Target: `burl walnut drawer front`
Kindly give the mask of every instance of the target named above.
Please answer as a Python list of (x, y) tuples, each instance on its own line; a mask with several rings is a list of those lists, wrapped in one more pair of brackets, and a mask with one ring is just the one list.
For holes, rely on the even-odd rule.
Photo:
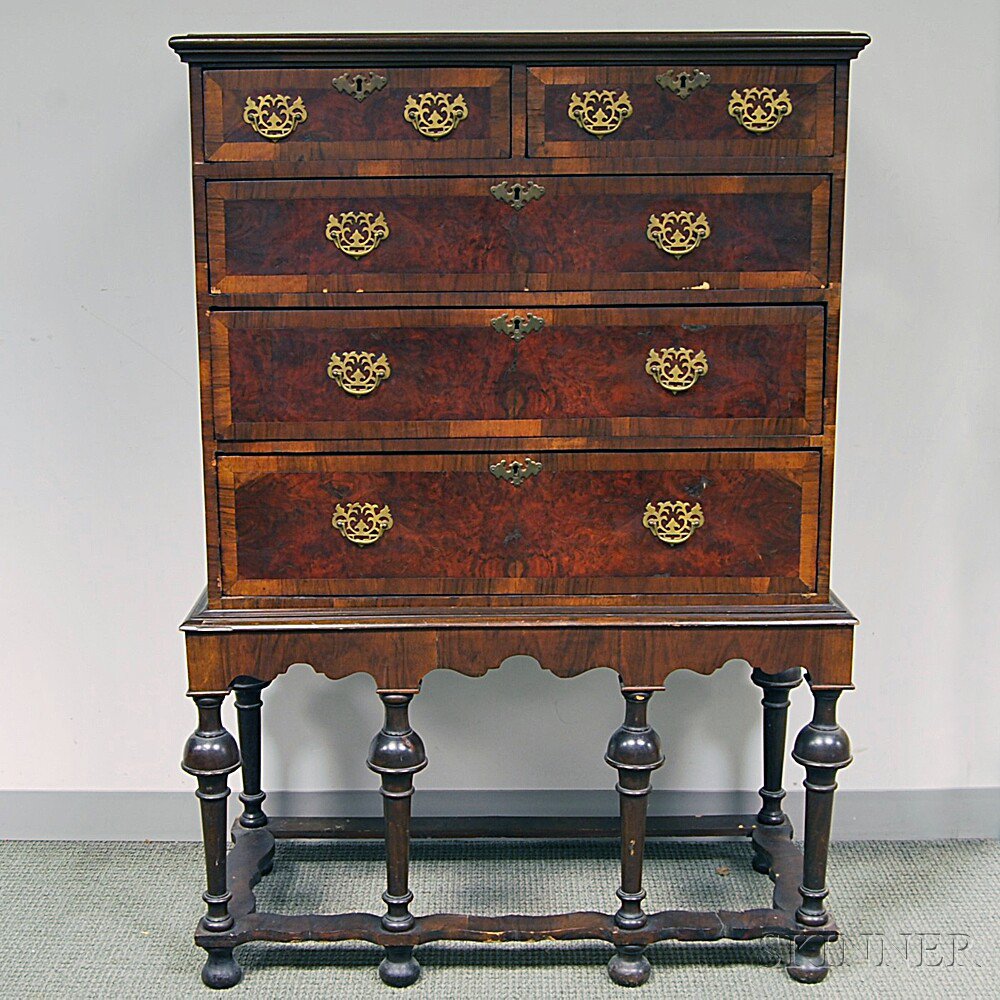
[(834, 67), (750, 66), (663, 67), (648, 66), (530, 68), (528, 78), (528, 155), (542, 157), (620, 157), (688, 155), (713, 156), (829, 156), (833, 153)]
[(776, 452), (456, 454), (417, 456), (220, 457), (218, 465), (222, 526), (223, 594), (230, 596), (264, 595), (682, 593), (807, 593), (814, 589), (817, 554), (819, 454), (812, 452)]
[(217, 437), (239, 439), (376, 439), (418, 437), (691, 434), (707, 435), (816, 433), (821, 431), (824, 309), (818, 306), (686, 307), (591, 309), (529, 307), (486, 310), (344, 310), (215, 312), (212, 317), (212, 364)]
[(783, 176), (672, 176), (501, 178), (465, 178), (210, 182), (208, 188), (210, 291), (225, 294), (304, 292), (622, 289), (816, 287), (826, 284), (830, 183), (827, 176), (787, 175)]
[(423, 69), (382, 68), (342, 71), (335, 69), (223, 70), (204, 73), (204, 128), (205, 156), (208, 161), (317, 160), (346, 158), (363, 159), (496, 158), (510, 157), (510, 70), (506, 68), (455, 68)]

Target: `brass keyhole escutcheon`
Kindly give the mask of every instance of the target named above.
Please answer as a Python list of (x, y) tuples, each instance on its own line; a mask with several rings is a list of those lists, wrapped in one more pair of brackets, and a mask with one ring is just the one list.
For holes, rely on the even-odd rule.
[(517, 488), (531, 477), (539, 474), (542, 469), (542, 463), (526, 457), (523, 462), (515, 460), (508, 464), (505, 459), (489, 466), (490, 472), (497, 478), (510, 483)]
[(658, 74), (655, 78), (661, 88), (669, 90), (682, 100), (686, 100), (695, 89), (706, 87), (711, 81), (711, 76), (699, 69), (686, 69), (682, 70), (669, 70), (662, 74)]
[(363, 101), (373, 93), (385, 87), (388, 81), (386, 77), (373, 72), (353, 74), (346, 72), (332, 80), (332, 86), (336, 89), (359, 102)]
[(491, 320), (492, 327), (498, 332), (506, 335), (518, 343), (531, 333), (541, 330), (545, 321), (540, 317), (531, 313), (524, 315), (515, 315), (509, 318), (507, 312)]
[(509, 182), (503, 181), (490, 186), (490, 191), (496, 199), (509, 205), (514, 209), (519, 211), (529, 202), (542, 197), (546, 189), (532, 181), (527, 183), (518, 181)]

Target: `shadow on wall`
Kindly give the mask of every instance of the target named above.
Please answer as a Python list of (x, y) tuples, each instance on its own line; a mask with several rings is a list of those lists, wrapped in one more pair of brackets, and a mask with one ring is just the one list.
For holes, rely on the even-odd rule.
[[(411, 721), (427, 747), (429, 765), (417, 787), (463, 791), (536, 789), (613, 789), (614, 775), (603, 759), (609, 736), (622, 722), (624, 706), (615, 672), (600, 668), (570, 679), (556, 678), (528, 656), (515, 656), (480, 678), (465, 677), (447, 669), (429, 673), (411, 708)], [(297, 664), (264, 692), (264, 787), (278, 791), (358, 790), (375, 792), (379, 783), (364, 765), (369, 742), (382, 723), (382, 709), (371, 678), (360, 673), (335, 682), (316, 674), (307, 664)], [(684, 670), (675, 672), (651, 702), (650, 721), (663, 740), (667, 763), (654, 777), (655, 789), (756, 789), (760, 782), (760, 691), (749, 680), (749, 666), (739, 659), (707, 677)]]

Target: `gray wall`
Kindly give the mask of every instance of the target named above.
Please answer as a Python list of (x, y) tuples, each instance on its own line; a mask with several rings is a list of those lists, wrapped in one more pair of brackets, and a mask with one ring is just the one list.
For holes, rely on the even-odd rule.
[[(168, 34), (188, 31), (540, 29), (855, 29), (876, 38), (853, 69), (833, 585), (859, 615), (856, 692), (842, 699), (844, 723), (854, 737), (857, 760), (841, 781), (844, 789), (984, 789), (998, 785), (998, 491), (996, 374), (1000, 361), (996, 300), (1000, 242), (1000, 72), (1000, 9), (995, 2), (886, 4), (654, 3), (506, 3), (496, 9), (390, 2), (362, 5), (239, 3), (4, 5), (0, 34), (5, 120), (0, 331), (0, 434), (4, 708), (0, 737), (0, 790), (188, 793), (177, 759), (195, 716), (184, 696), (183, 650), (176, 626), (203, 584), (204, 570), (185, 72), (164, 44)], [(608, 789), (612, 778), (602, 760), (604, 740), (621, 718), (615, 678), (608, 670), (562, 682), (521, 658), (479, 680), (442, 672), (429, 676), (412, 712), (432, 761), (420, 782), (422, 789)], [(363, 751), (380, 718), (371, 680), (360, 675), (333, 684), (299, 666), (270, 689), (265, 737), (267, 786), (288, 790), (371, 789)], [(655, 781), (660, 789), (712, 791), (758, 786), (759, 705), (743, 664), (707, 678), (681, 672), (653, 702), (652, 718), (668, 744), (668, 762)], [(116, 826), (112, 798), (71, 800), (110, 836)], [(47, 821), (42, 808), (32, 831), (71, 835), (73, 818)], [(805, 722), (808, 698), (799, 696), (790, 723)], [(166, 832), (151, 808), (145, 835)], [(30, 797), (17, 799), (20, 820), (33, 816)], [(195, 822), (193, 797), (183, 822)]]

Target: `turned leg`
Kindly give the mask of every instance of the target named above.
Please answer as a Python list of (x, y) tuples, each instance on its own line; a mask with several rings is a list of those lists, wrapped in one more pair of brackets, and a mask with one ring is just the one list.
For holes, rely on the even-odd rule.
[[(803, 877), (799, 890), (802, 901), (794, 916), (804, 930), (823, 926), (830, 920), (824, 904), (827, 896), (826, 872), (837, 771), (852, 761), (849, 739), (836, 720), (836, 706), (841, 690), (813, 689), (815, 715), (796, 737), (792, 757), (806, 768), (806, 790)], [(829, 972), (823, 953), (822, 940), (804, 933), (796, 942), (796, 952), (786, 971), (799, 982), (819, 982)]]
[[(756, 817), (758, 824), (765, 826), (777, 826), (788, 822), (782, 806), (786, 791), (782, 788), (787, 716), (790, 691), (802, 682), (802, 670), (797, 667), (771, 675), (754, 667), (751, 677), (752, 681), (762, 689), (763, 721), (763, 766), (764, 780), (759, 792), (763, 804)], [(755, 840), (752, 868), (763, 874), (768, 874), (770, 867), (768, 858), (759, 851)]]
[[(227, 908), (232, 894), (228, 891), (226, 867), (228, 775), (240, 766), (240, 757), (235, 738), (222, 726), (221, 709), (225, 694), (193, 694), (199, 713), (198, 727), (186, 743), (182, 764), (183, 769), (197, 778), (203, 833), (207, 883), (207, 891), (202, 895), (208, 909), (200, 921), (205, 932), (221, 932), (231, 928), (234, 921)], [(233, 956), (233, 948), (207, 948), (208, 956), (202, 971), (202, 981), (209, 987), (219, 989), (235, 986), (242, 977), (242, 971)]]
[[(413, 896), (408, 887), (410, 814), (414, 774), (426, 767), (427, 760), (422, 740), (411, 728), (408, 718), (408, 707), (415, 691), (401, 692), (378, 692), (385, 709), (385, 723), (371, 743), (367, 763), (370, 769), (380, 775), (384, 810), (387, 871), (387, 889), (382, 898), (387, 906), (387, 912), (380, 920), (387, 931), (405, 931), (413, 928), (414, 918), (408, 909)], [(380, 978), (389, 986), (407, 986), (418, 980), (420, 968), (409, 946), (387, 946), (379, 970)]]
[[(614, 917), (616, 926), (623, 929), (643, 928), (648, 918), (641, 906), (646, 894), (642, 886), (642, 872), (645, 838), (647, 804), (652, 770), (661, 766), (664, 760), (658, 735), (647, 723), (647, 706), (653, 690), (622, 690), (626, 704), (624, 724), (611, 736), (605, 760), (618, 771), (617, 790), (619, 794), (621, 826), (621, 887), (616, 891), (621, 904)], [(610, 979), (622, 986), (639, 986), (649, 978), (651, 968), (641, 945), (618, 945), (608, 967)]]
[(240, 753), (242, 764), (242, 781), (243, 789), (239, 797), (244, 807), (239, 822), (242, 827), (252, 829), (267, 826), (268, 819), (262, 807), (266, 795), (261, 789), (261, 691), (268, 683), (248, 677), (242, 677), (233, 682), (238, 723)]

